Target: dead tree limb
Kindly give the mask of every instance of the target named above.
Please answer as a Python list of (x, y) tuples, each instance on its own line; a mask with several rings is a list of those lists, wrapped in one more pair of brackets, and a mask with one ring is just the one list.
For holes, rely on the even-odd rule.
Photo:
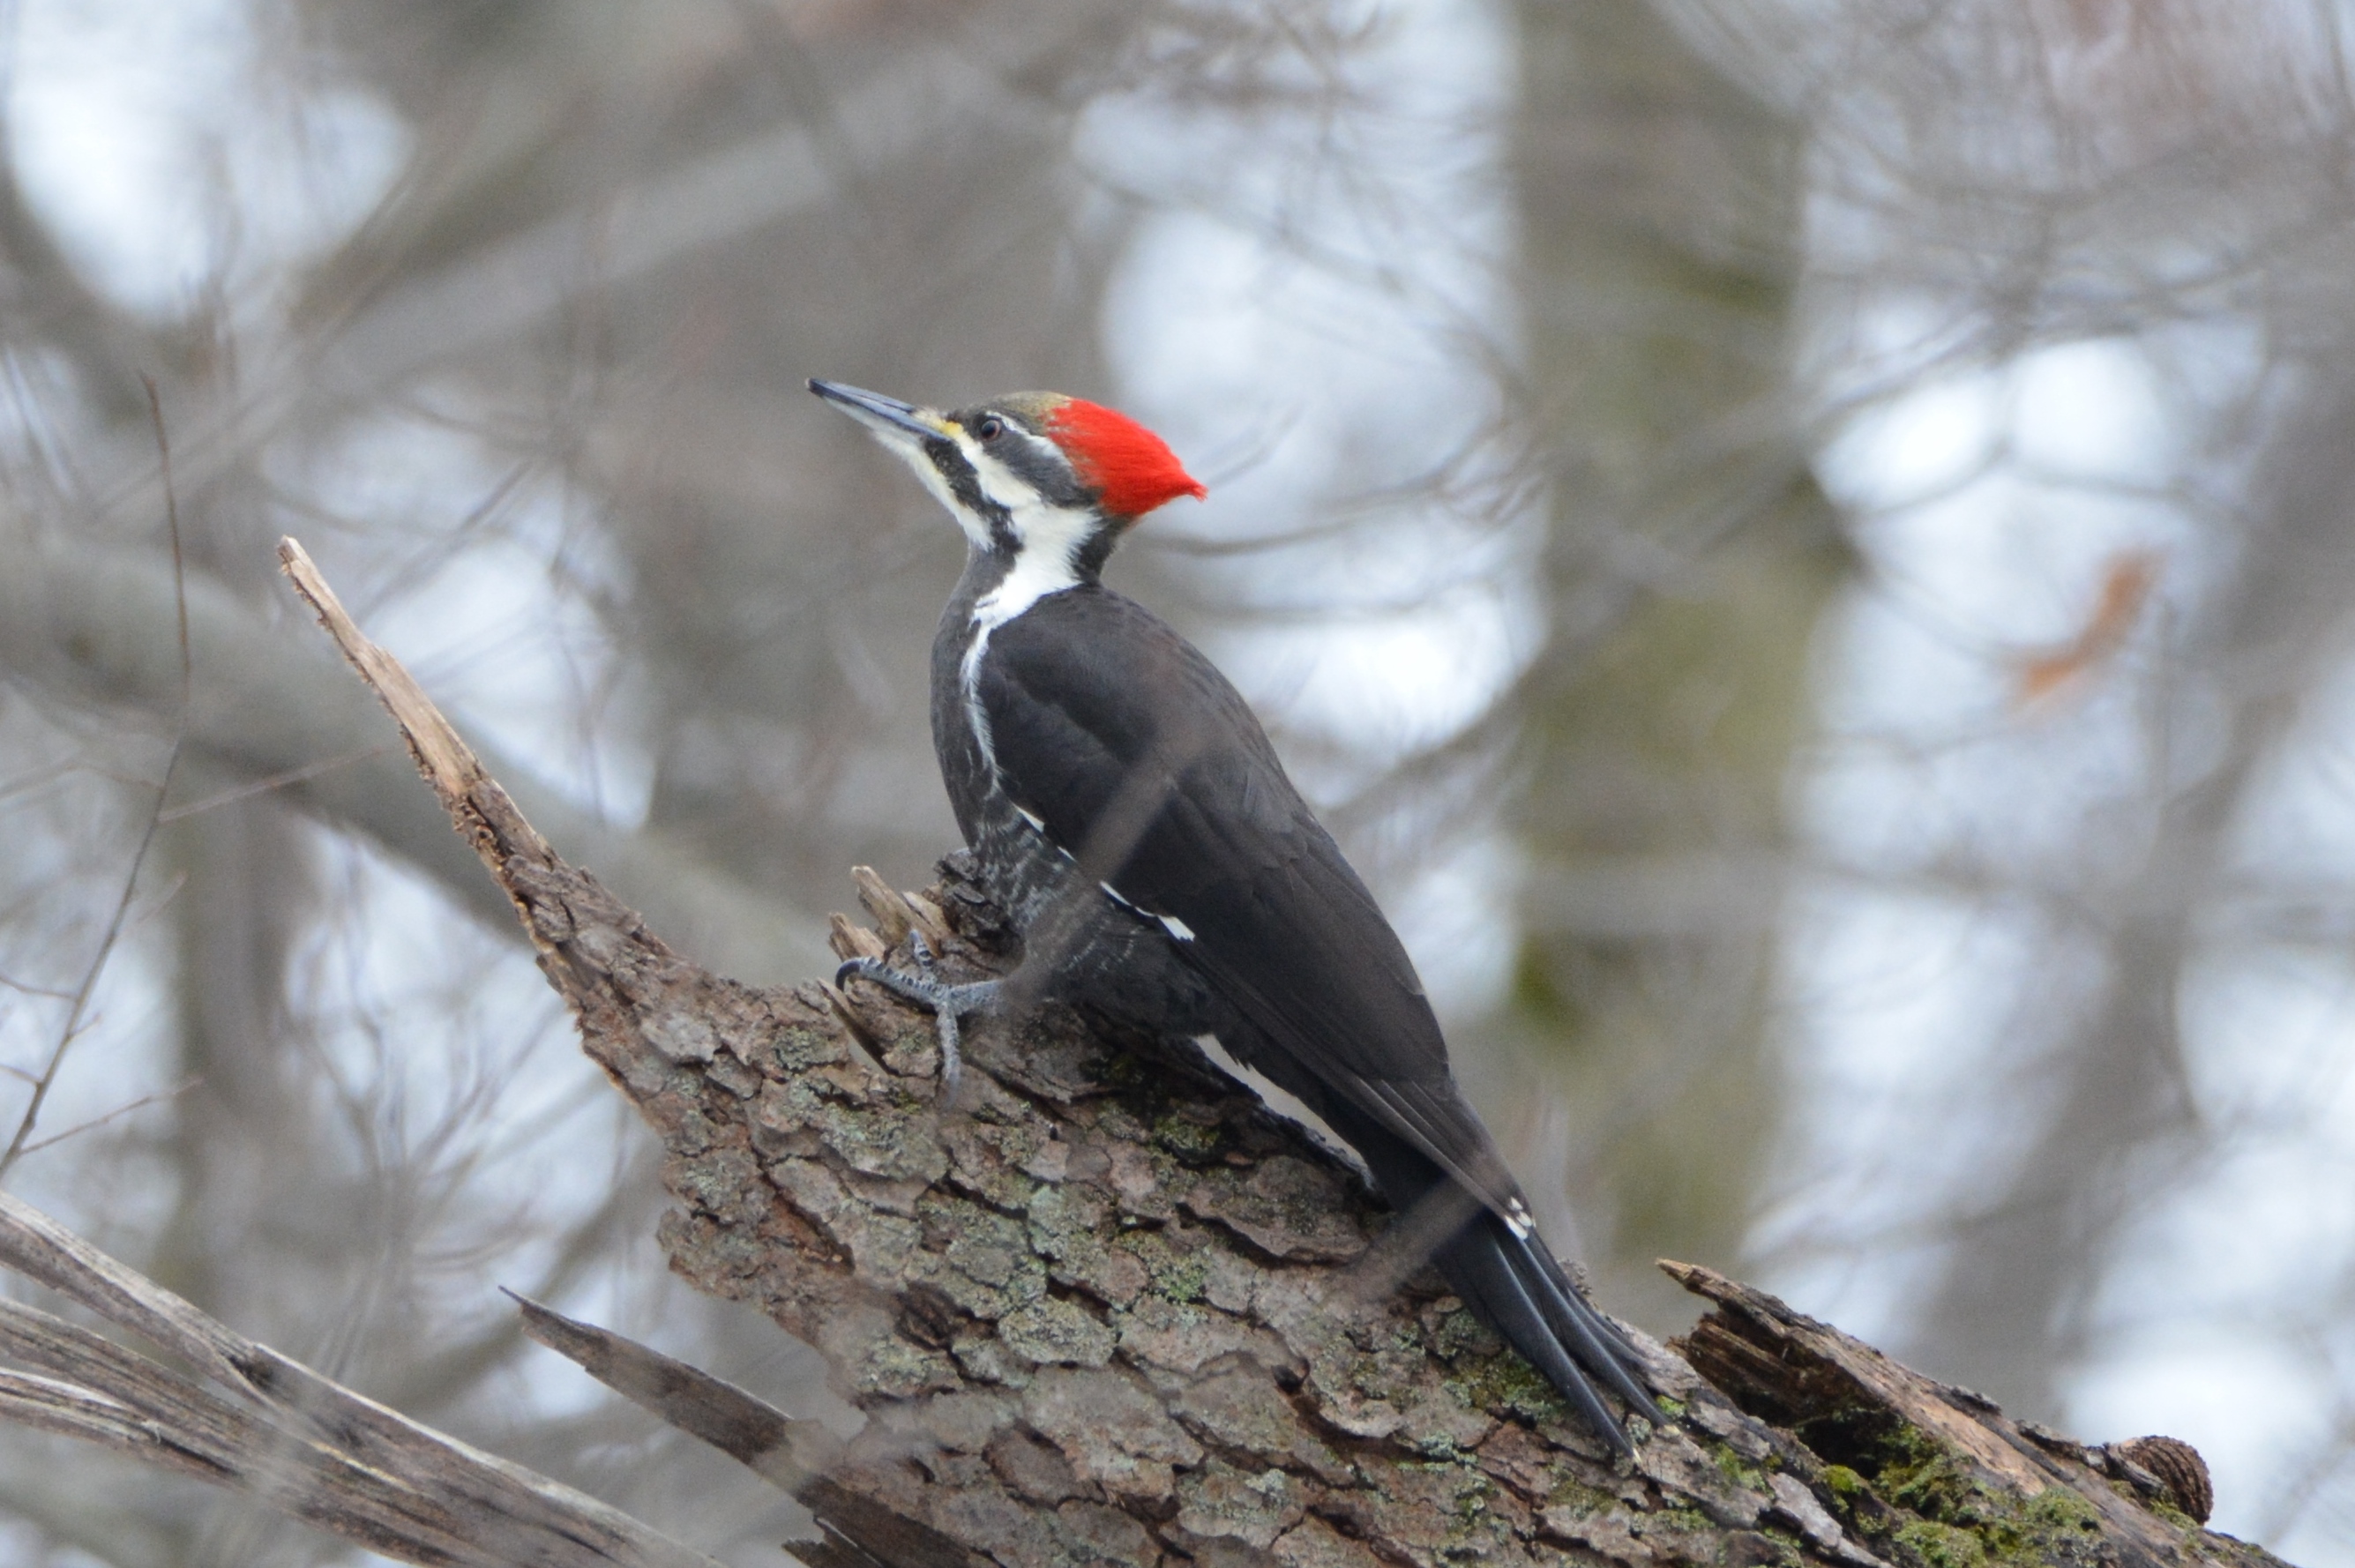
[(0, 1369), (0, 1418), (96, 1444), (174, 1472), (250, 1495), (284, 1513), (390, 1557), (453, 1568), (719, 1568), (714, 1562), (592, 1498), (424, 1427), (229, 1329), (8, 1194), (0, 1193), (0, 1264), (155, 1345), (182, 1366), (151, 1359), (78, 1325), (18, 1302), (0, 1301), (0, 1356), (40, 1372)]
[[(1284, 1563), (1295, 1568), (1458, 1563), (1796, 1563), (1943, 1568), (1986, 1563), (2270, 1565), (2275, 1562), (2137, 1490), (2152, 1470), (2010, 1424), (1976, 1397), (1930, 1382), (1764, 1295), (1682, 1264), (1670, 1271), (1721, 1306), (1689, 1341), (1693, 1362), (1638, 1337), (1675, 1424), (1644, 1435), (1634, 1465), (1615, 1465), (1535, 1374), (1477, 1326), (1393, 1233), (1378, 1201), (1221, 1079), (1055, 1008), (975, 1040), (964, 1104), (939, 1104), (931, 1022), (876, 993), (747, 987), (685, 962), (588, 873), (559, 859), (401, 667), (362, 635), (292, 540), (281, 557), (294, 584), (395, 718), (421, 771), (516, 909), (596, 1059), (663, 1139), (676, 1210), (660, 1232), (674, 1269), (709, 1293), (750, 1301), (826, 1354), (836, 1387), (870, 1419), (826, 1467), (833, 1494), (939, 1543), (898, 1563)], [(879, 953), (920, 926), (943, 936), (950, 964), (1002, 969), (1006, 933), (953, 858), (928, 895), (861, 886), (880, 931), (837, 921), (839, 948)]]

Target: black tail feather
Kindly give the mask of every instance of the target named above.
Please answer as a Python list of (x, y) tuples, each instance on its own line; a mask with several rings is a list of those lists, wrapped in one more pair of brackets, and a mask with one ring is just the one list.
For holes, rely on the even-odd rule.
[(1388, 1200), (1403, 1215), (1427, 1205), (1458, 1205), (1472, 1211), (1452, 1236), (1432, 1247), (1432, 1263), (1477, 1318), (1500, 1335), (1556, 1388), (1592, 1429), (1621, 1453), (1632, 1453), (1632, 1445), (1596, 1392), (1597, 1381), (1626, 1402), (1630, 1410), (1663, 1426), (1666, 1420), (1636, 1378), (1644, 1360), (1616, 1328), (1589, 1303), (1540, 1240), (1516, 1235), (1499, 1217), (1455, 1185), (1434, 1162), (1346, 1102), (1329, 1102), (1318, 1107), (1337, 1131), (1359, 1152)]
[(1595, 1328), (1614, 1355), (1630, 1371), (1641, 1373), (1646, 1364), (1645, 1355), (1635, 1347), (1616, 1322), (1595, 1308), (1553, 1253), (1540, 1241), (1529, 1243), (1529, 1250), (1555, 1290), (1578, 1306), (1591, 1328)]
[(1517, 1238), (1511, 1259), (1558, 1334), (1563, 1338), (1582, 1367), (1596, 1374), (1626, 1403), (1631, 1413), (1642, 1414), (1657, 1426), (1666, 1424), (1665, 1417), (1648, 1393), (1630, 1373), (1642, 1368), (1640, 1360), (1614, 1326), (1579, 1291), (1541, 1243)]
[[(1484, 1211), (1435, 1253), (1433, 1260), (1443, 1275), (1476, 1317), (1497, 1331), (1546, 1378), (1580, 1413), (1586, 1424), (1620, 1452), (1633, 1454), (1630, 1443), (1522, 1280), (1511, 1254), (1519, 1246), (1493, 1214)], [(1606, 1366), (1611, 1364), (1609, 1356), (1595, 1357)]]

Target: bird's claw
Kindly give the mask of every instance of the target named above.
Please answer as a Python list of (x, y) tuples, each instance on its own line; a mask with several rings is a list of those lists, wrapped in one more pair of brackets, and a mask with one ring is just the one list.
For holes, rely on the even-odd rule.
[(942, 1060), (942, 1079), (945, 1093), (954, 1100), (962, 1080), (960, 1017), (985, 1009), (996, 1002), (1000, 988), (995, 980), (953, 986), (939, 979), (934, 956), (921, 932), (911, 932), (911, 945), (918, 973), (911, 974), (875, 958), (854, 958), (840, 965), (834, 978), (838, 987), (853, 976), (863, 977), (934, 1014)]

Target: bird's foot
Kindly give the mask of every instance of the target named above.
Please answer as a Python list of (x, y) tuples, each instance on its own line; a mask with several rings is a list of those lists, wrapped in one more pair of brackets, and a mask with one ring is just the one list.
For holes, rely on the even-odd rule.
[(999, 1001), (1001, 982), (994, 980), (959, 984), (945, 983), (939, 977), (933, 955), (921, 932), (911, 932), (910, 940), (918, 973), (894, 968), (880, 959), (856, 958), (840, 965), (835, 978), (837, 987), (852, 976), (863, 977), (935, 1014), (942, 1061), (942, 1080), (946, 1095), (953, 1101), (961, 1084), (962, 1070), (960, 1019), (964, 1015), (988, 1010)]

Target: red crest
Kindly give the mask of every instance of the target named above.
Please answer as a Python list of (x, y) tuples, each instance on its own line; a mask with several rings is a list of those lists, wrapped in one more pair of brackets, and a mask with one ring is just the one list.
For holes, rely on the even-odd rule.
[(1046, 431), (1068, 456), (1080, 477), (1097, 490), (1106, 509), (1118, 516), (1139, 517), (1179, 496), (1206, 496), (1206, 488), (1188, 474), (1167, 444), (1148, 429), (1116, 411), (1081, 399), (1066, 399), (1046, 417)]

